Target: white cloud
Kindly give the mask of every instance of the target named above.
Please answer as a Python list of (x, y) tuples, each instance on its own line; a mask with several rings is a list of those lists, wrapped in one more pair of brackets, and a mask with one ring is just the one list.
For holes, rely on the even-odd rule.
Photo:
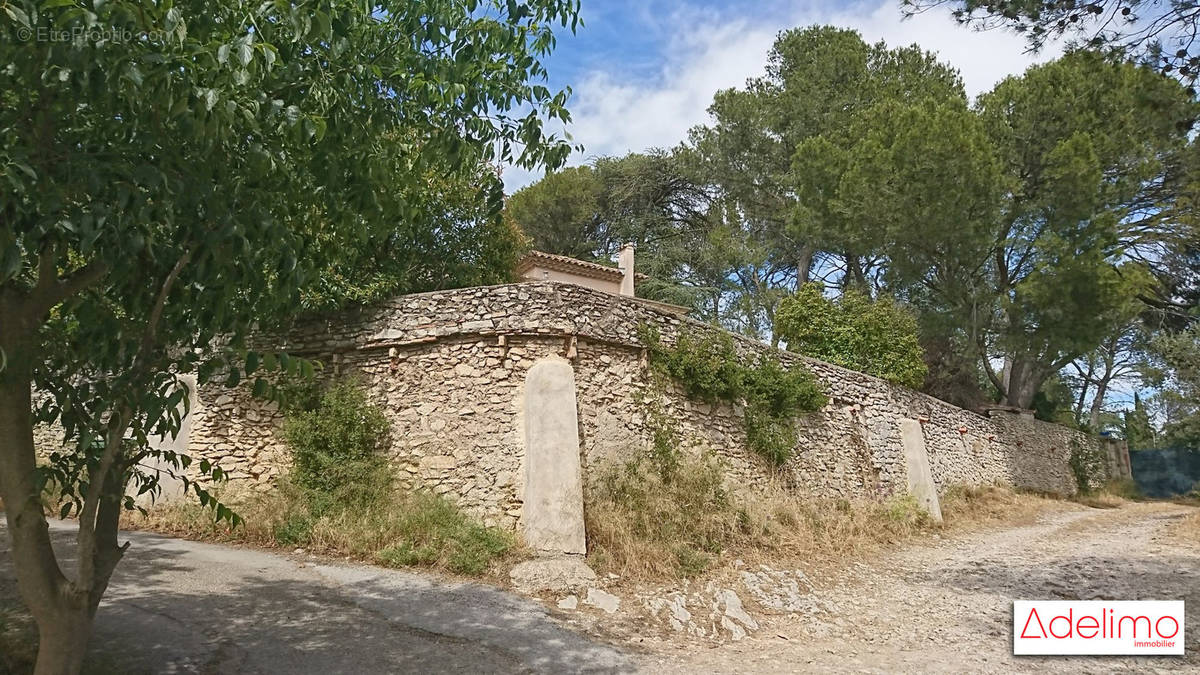
[[(670, 148), (685, 140), (688, 129), (707, 120), (707, 108), (717, 90), (744, 85), (746, 79), (763, 74), (767, 54), (779, 30), (814, 24), (830, 24), (857, 29), (870, 43), (881, 39), (894, 46), (917, 43), (960, 70), (968, 94), (972, 97), (991, 88), (999, 80), (1060, 53), (1057, 47), (1036, 56), (1025, 53), (1025, 43), (1018, 35), (997, 31), (980, 33), (955, 24), (946, 9), (938, 8), (904, 21), (896, 0), (884, 0), (883, 4), (857, 12), (808, 8), (779, 17), (733, 18), (714, 13), (680, 10), (669, 23), (681, 29), (668, 39), (661, 68), (651, 81), (631, 79), (617, 68), (591, 70), (573, 85), (575, 93), (569, 106), (573, 119), (568, 131), (585, 150), (573, 156), (570, 163), (581, 164), (598, 155), (618, 155), (655, 147)], [(510, 168), (504, 175), (509, 192), (538, 179), (540, 174)]]

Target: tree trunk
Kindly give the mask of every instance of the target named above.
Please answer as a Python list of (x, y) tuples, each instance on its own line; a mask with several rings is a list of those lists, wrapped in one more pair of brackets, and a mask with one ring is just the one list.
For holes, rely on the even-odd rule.
[(1090, 427), (1092, 431), (1097, 431), (1099, 427), (1099, 419), (1101, 414), (1105, 396), (1106, 396), (1109, 380), (1107, 377), (1097, 382), (1096, 392), (1091, 404), (1090, 413)]
[(39, 645), (34, 675), (75, 675), (81, 671), (86, 654), (87, 645), (92, 631), (93, 616), (85, 607), (66, 608), (48, 621), (39, 620)]
[(66, 578), (56, 560), (36, 478), (36, 455), (33, 434), (32, 398), (32, 355), (30, 351), (33, 319), (11, 305), (0, 302), (0, 345), (7, 357), (6, 367), (0, 371), (0, 496), (3, 500), (19, 594), (38, 626), (39, 642), (36, 675), (74, 674), (81, 670), (95, 610), (87, 594), (81, 593)]
[(1045, 379), (1042, 368), (1032, 360), (1022, 357), (1014, 357), (1007, 366), (1007, 394), (1005, 404), (1024, 409), (1028, 409), (1032, 406), (1033, 400)]
[(1088, 357), (1088, 368), (1086, 373), (1079, 369), (1080, 375), (1082, 380), (1074, 411), (1074, 417), (1076, 425), (1082, 422), (1084, 407), (1094, 371), (1094, 364), (1092, 358)]
[(800, 249), (797, 261), (797, 287), (801, 286), (809, 281), (814, 253), (814, 247), (805, 245)]

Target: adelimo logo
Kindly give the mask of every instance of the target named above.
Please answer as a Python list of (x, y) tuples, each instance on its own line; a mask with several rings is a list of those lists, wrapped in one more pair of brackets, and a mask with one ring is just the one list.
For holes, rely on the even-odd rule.
[(1019, 655), (1184, 655), (1184, 601), (1023, 601), (1013, 602), (1013, 654)]

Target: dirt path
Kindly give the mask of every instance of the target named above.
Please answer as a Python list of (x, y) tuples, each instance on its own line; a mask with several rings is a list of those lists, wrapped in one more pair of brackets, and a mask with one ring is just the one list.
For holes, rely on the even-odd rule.
[[(1157, 502), (1104, 510), (1080, 507), (1048, 515), (1032, 526), (975, 533), (903, 551), (817, 583), (816, 595), (833, 609), (827, 616), (783, 617), (747, 640), (710, 649), (659, 646), (646, 660), (648, 669), (657, 672), (778, 673), (782, 672), (863, 673), (931, 672), (942, 673), (987, 672), (1200, 672), (1200, 546), (1172, 539), (1166, 527), (1196, 509)], [(1011, 603), (1013, 599), (1184, 599), (1186, 603), (1186, 657), (1154, 658), (1012, 657)]]

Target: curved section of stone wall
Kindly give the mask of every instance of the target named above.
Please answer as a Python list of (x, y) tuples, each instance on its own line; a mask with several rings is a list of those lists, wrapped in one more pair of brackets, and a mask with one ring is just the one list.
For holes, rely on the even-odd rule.
[[(645, 397), (655, 395), (664, 414), (676, 423), (686, 448), (715, 452), (724, 460), (732, 482), (745, 485), (762, 484), (773, 472), (746, 448), (740, 407), (692, 402), (678, 390), (650, 393), (646, 347), (638, 338), (641, 324), (655, 325), (668, 345), (683, 331), (712, 331), (714, 327), (665, 313), (644, 302), (563, 283), (535, 282), (403, 296), (377, 306), (308, 321), (281, 335), (263, 336), (260, 344), (321, 359), (328, 374), (359, 373), (393, 424), (390, 456), (408, 480), (447, 495), (491, 522), (514, 528), (521, 513), (523, 453), (522, 384), (532, 363), (547, 356), (569, 360), (574, 367), (585, 486), (589, 471), (644, 447), (653, 435)], [(1097, 439), (1063, 427), (1007, 413), (990, 418), (861, 373), (785, 352), (777, 354), (785, 366), (804, 362), (825, 385), (830, 399), (825, 409), (798, 418), (799, 443), (793, 458), (778, 476), (798, 490), (825, 497), (881, 497), (907, 489), (909, 479), (900, 427), (909, 419), (921, 424), (931, 477), (940, 491), (953, 484), (1005, 484), (1063, 494), (1076, 491), (1068, 460), (1072, 444), (1097, 447)], [(287, 464), (287, 451), (278, 436), (279, 413), (239, 391), (202, 391), (189, 447), (193, 453), (219, 460), (234, 478), (265, 486)], [(735, 335), (739, 350), (749, 359), (770, 347)]]

